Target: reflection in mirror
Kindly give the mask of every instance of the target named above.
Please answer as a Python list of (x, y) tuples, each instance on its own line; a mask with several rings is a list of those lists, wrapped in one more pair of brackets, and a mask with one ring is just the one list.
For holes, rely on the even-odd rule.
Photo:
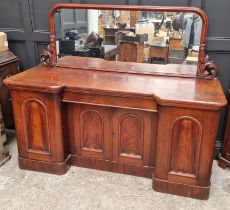
[(197, 14), (193, 13), (140, 11), (113, 10), (71, 9), (61, 9), (56, 15), (55, 26), (58, 40), (57, 48), (57, 52), (60, 57), (67, 55), (87, 57), (92, 57), (103, 58), (106, 60), (133, 62), (155, 64), (187, 64), (197, 66), (202, 25), (202, 20)]

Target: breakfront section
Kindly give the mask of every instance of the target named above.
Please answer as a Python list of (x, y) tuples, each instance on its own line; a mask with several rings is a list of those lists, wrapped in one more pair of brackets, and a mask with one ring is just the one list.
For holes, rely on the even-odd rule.
[[(156, 117), (156, 113), (125, 108), (106, 107), (94, 105), (81, 104), (75, 103), (67, 103), (69, 135), (71, 159), (73, 164), (85, 167), (92, 167), (97, 169), (108, 170), (122, 173), (135, 174), (146, 177), (151, 177), (152, 175), (154, 163), (154, 157), (153, 153), (155, 148), (156, 127), (152, 127), (157, 124)], [(139, 168), (145, 168), (144, 173), (136, 170)]]
[[(220, 110), (227, 104), (220, 82), (216, 78), (218, 70), (216, 66), (205, 53), (206, 39), (208, 22), (206, 14), (201, 9), (190, 7), (149, 7), (112, 5), (55, 4), (50, 13), (50, 43), (47, 49), (43, 51), (40, 58), (41, 64), (31, 69), (4, 80), (4, 84), (11, 89), (16, 128), (19, 153), (19, 166), (24, 169), (60, 174), (67, 171), (67, 165), (72, 165), (151, 178), (153, 178), (153, 189), (157, 191), (201, 199), (207, 199), (209, 194), (211, 170)], [(54, 17), (56, 12), (60, 15), (62, 9), (76, 9), (76, 13), (83, 9), (94, 11), (99, 10), (94, 18), (100, 18), (103, 10), (111, 10), (112, 14), (117, 15), (128, 12), (133, 13), (130, 23), (137, 28), (131, 34), (120, 31), (116, 35), (117, 44), (112, 46), (101, 45), (103, 39), (92, 30), (92, 22), (87, 26), (89, 34), (68, 33), (75, 36), (62, 41), (78, 46), (70, 54), (79, 56), (65, 56), (59, 59), (56, 50), (56, 39)], [(150, 59), (151, 49), (155, 43), (157, 47), (167, 47), (166, 40), (170, 40), (170, 35), (180, 33), (166, 33), (174, 24), (164, 24), (164, 21), (156, 21), (164, 30), (153, 25), (154, 12), (162, 13), (164, 19), (170, 20), (175, 17), (173, 23), (179, 23), (182, 18), (187, 17), (199, 23), (200, 34), (191, 32), (191, 36), (197, 35), (198, 41), (194, 47), (189, 43), (178, 51), (173, 50), (174, 55), (181, 61), (181, 65), (172, 63), (161, 65), (153, 65), (153, 60), (160, 63), (159, 59)], [(137, 43), (142, 47), (138, 48), (139, 60), (133, 60), (135, 52), (129, 54), (126, 48), (121, 48), (124, 43), (128, 46)], [(112, 51), (116, 54), (113, 61), (102, 60), (103, 55)], [(165, 37), (159, 40), (157, 33)], [(149, 16), (149, 25), (144, 25)], [(101, 58), (95, 58), (95, 52)], [(140, 23), (137, 18), (144, 18)], [(71, 38), (82, 38), (77, 41)], [(195, 40), (194, 36), (187, 40)], [(198, 53), (192, 50), (198, 48)], [(86, 21), (93, 21), (92, 17)]]
[(218, 112), (214, 111), (194, 109), (182, 108), (166, 107), (160, 106), (159, 111), (158, 131), (155, 169), (153, 181), (153, 188), (158, 191), (198, 198), (203, 199), (207, 199), (209, 194), (212, 163), (217, 127), (219, 116)]

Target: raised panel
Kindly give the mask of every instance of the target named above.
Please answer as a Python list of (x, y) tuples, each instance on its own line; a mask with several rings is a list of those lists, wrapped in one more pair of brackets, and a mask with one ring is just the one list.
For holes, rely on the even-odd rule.
[(112, 149), (111, 142), (111, 138), (110, 115), (110, 108), (95, 106), (79, 104), (74, 104), (68, 103), (68, 123), (71, 128), (69, 131), (70, 135), (70, 139), (71, 145), (75, 145), (69, 149), (73, 155), (77, 155), (95, 158), (106, 159), (111, 159), (111, 153)]
[(81, 148), (82, 150), (86, 150), (98, 152), (103, 152), (103, 143), (104, 123), (101, 115), (98, 111), (91, 109), (84, 111), (81, 115), (80, 125), (81, 129)]
[(9, 44), (9, 48), (20, 60), (19, 64), (20, 68), (20, 69), (24, 69), (29, 67), (28, 64), (28, 60), (27, 60), (28, 58), (26, 50), (27, 50), (25, 42), (15, 41), (11, 41), (10, 39)]
[[(125, 109), (116, 109), (116, 107), (113, 111), (112, 123), (113, 133), (113, 160), (122, 163), (129, 164), (133, 164), (153, 167), (154, 163), (155, 144), (156, 138), (155, 140), (156, 131), (155, 133), (156, 125), (156, 114), (149, 112)], [(150, 157), (150, 152), (153, 154)]]
[(219, 1), (213, 0), (209, 0), (205, 2), (205, 6), (204, 9), (208, 16), (209, 22), (208, 33), (209, 37), (224, 37), (229, 39), (230, 35), (230, 31), (228, 26), (229, 24), (229, 15), (230, 1), (224, 0), (220, 5)]
[(201, 143), (202, 131), (200, 123), (197, 119), (190, 117), (184, 116), (186, 117), (180, 117), (175, 120), (172, 125), (170, 133), (170, 143), (171, 141), (170, 150), (169, 169), (169, 174), (172, 174), (181, 176), (195, 177), (197, 176), (199, 160), (200, 147)]
[(143, 134), (143, 123), (141, 119), (136, 115), (132, 114), (127, 114), (122, 117), (119, 124), (119, 140), (120, 156), (130, 157), (135, 158), (141, 159), (142, 157)]
[(27, 145), (26, 148), (27, 152), (31, 153), (50, 154), (50, 144), (48, 127), (48, 123), (47, 110), (45, 105), (40, 101), (36, 99), (30, 99), (25, 101), (22, 105), (22, 110), (23, 122), (25, 126), (25, 140)]
[(32, 30), (35, 31), (49, 31), (49, 12), (54, 3), (68, 3), (72, 1), (68, 0), (53, 0), (49, 1), (45, 0), (38, 0), (40, 1), (34, 0), (29, 0), (30, 8), (31, 12)]
[(21, 8), (21, 4), (20, 0), (1, 0), (0, 3), (1, 12), (0, 13), (0, 28), (8, 28), (19, 29), (23, 29), (23, 23), (21, 14), (22, 14)]

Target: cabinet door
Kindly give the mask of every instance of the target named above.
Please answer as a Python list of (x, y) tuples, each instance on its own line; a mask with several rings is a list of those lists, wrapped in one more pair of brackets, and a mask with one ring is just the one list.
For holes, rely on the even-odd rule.
[(74, 130), (74, 139), (76, 147), (75, 146), (75, 151), (77, 155), (103, 159), (111, 159), (111, 152), (112, 154), (111, 147), (112, 149), (111, 142), (110, 109), (105, 107), (94, 106), (78, 104), (72, 104), (73, 112), (73, 124), (72, 126)]
[[(150, 157), (150, 152), (154, 147), (154, 142), (152, 132), (152, 124), (153, 114), (149, 112), (132, 110), (124, 109), (115, 109), (113, 113), (113, 160), (123, 163), (139, 165), (148, 166), (152, 165), (153, 157)], [(154, 156), (154, 154), (151, 155)]]

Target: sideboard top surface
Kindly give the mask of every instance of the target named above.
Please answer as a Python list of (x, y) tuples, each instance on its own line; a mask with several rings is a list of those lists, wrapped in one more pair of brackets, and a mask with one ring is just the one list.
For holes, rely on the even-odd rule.
[[(37, 66), (33, 68), (9, 78), (4, 81), (5, 85), (12, 89), (19, 89), (55, 93), (59, 93), (63, 91), (76, 92), (90, 92), (96, 94), (100, 94), (113, 96), (120, 95), (118, 96), (141, 98), (148, 98), (151, 100), (156, 100), (158, 104), (163, 105), (195, 108), (210, 109), (214, 110), (219, 109), (226, 105), (227, 102), (220, 83), (218, 80), (201, 80), (194, 78), (188, 78), (167, 76), (139, 74), (128, 73), (129, 68), (135, 68), (136, 64), (119, 63), (119, 69), (127, 69), (127, 73), (113, 71), (97, 71), (93, 65), (97, 65), (92, 58), (87, 62), (82, 63), (84, 60), (78, 58), (74, 58), (76, 63), (74, 68), (70, 67), (47, 67)], [(105, 61), (108, 67), (110, 61)], [(70, 58), (70, 64), (72, 61)]]
[(147, 63), (125, 62), (121, 61), (117, 62), (118, 61), (110, 61), (98, 58), (88, 57), (83, 57), (67, 56), (60, 59), (58, 59), (57, 67), (58, 66), (63, 67), (83, 69), (92, 69), (100, 71), (108, 71), (123, 72), (127, 73), (151, 75), (162, 76), (174, 76), (194, 78), (196, 77), (197, 67), (196, 65), (176, 64), (159, 65), (155, 65)]

